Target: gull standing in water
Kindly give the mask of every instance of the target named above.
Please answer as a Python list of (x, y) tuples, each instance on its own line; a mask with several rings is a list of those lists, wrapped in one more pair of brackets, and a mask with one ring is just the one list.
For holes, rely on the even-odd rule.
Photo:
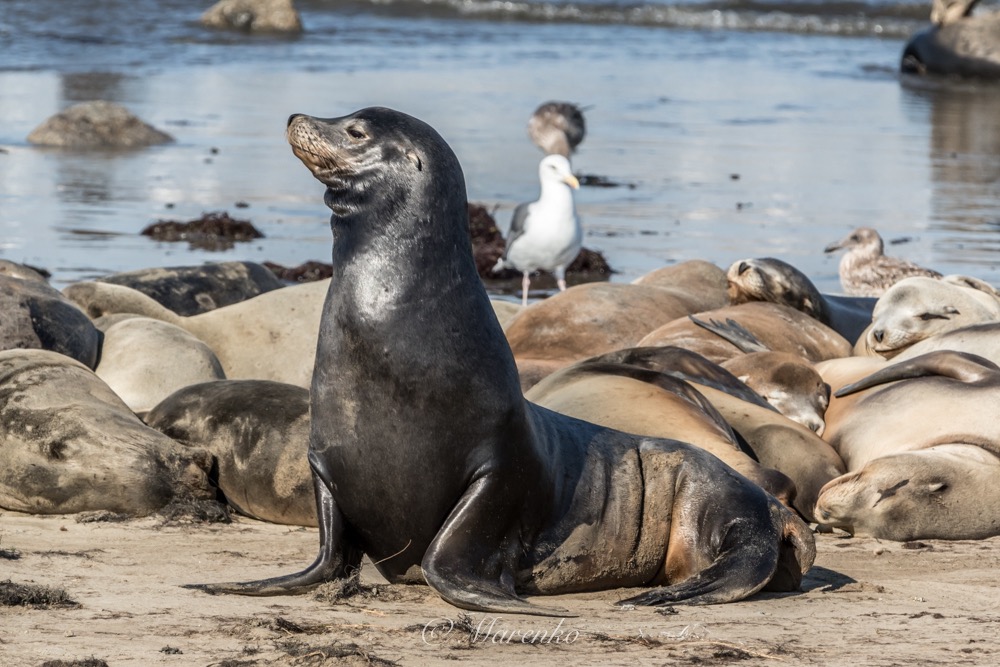
[(839, 275), (842, 288), (848, 295), (859, 296), (879, 297), (891, 286), (904, 278), (912, 276), (922, 276), (940, 278), (941, 274), (903, 259), (884, 255), (884, 245), (881, 237), (876, 230), (862, 226), (840, 241), (827, 246), (824, 251), (828, 253), (843, 249), (849, 250), (841, 259), (839, 265)]
[(539, 166), (541, 192), (538, 201), (518, 205), (514, 212), (504, 254), (493, 268), (494, 272), (504, 268), (509, 268), (522, 272), (522, 305), (527, 306), (531, 272), (541, 269), (555, 274), (560, 291), (566, 290), (565, 269), (579, 254), (582, 244), (582, 229), (575, 210), (573, 191), (579, 187), (578, 179), (573, 175), (569, 160), (562, 155), (552, 154), (542, 159)]
[(528, 132), (532, 141), (547, 154), (557, 154), (569, 158), (585, 136), (585, 123), (582, 110), (579, 106), (567, 102), (551, 101), (543, 104), (536, 109), (529, 121)]

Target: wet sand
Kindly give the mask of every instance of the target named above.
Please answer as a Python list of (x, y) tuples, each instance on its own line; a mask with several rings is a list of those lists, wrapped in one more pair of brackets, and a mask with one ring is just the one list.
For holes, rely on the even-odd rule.
[[(73, 516), (44, 517), (5, 512), (0, 517), (0, 549), (19, 554), (17, 560), (0, 560), (4, 579), (63, 588), (79, 607), (43, 609), (0, 607), (0, 665), (40, 665), (44, 660), (100, 658), (110, 665), (374, 665), (525, 664), (620, 665), (650, 664), (833, 665), (994, 665), (1000, 650), (999, 538), (979, 541), (896, 543), (839, 535), (817, 535), (818, 557), (799, 594), (763, 594), (741, 603), (704, 607), (676, 605), (661, 612), (651, 608), (620, 609), (614, 605), (627, 591), (612, 591), (556, 597), (545, 601), (565, 607), (572, 615), (562, 619), (464, 612), (445, 603), (427, 587), (378, 585), (375, 592), (335, 602), (315, 596), (252, 598), (208, 595), (179, 587), (185, 583), (243, 580), (292, 572), (311, 562), (317, 549), (317, 531), (238, 518), (232, 525), (165, 525), (154, 517), (122, 523), (76, 523)], [(377, 584), (382, 580), (369, 563), (362, 570), (362, 584)]]

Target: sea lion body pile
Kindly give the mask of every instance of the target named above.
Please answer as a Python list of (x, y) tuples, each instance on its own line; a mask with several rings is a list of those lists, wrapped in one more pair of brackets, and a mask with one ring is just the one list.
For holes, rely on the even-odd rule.
[[(325, 282), (246, 293), (247, 299), (184, 316), (115, 280), (70, 285), (60, 295), (27, 271), (5, 270), (4, 293), (26, 311), (37, 301), (55, 316), (21, 320), (0, 342), (0, 355), (0, 462), (0, 508), (51, 513), (107, 509), (139, 515), (155, 511), (176, 495), (207, 496), (209, 483), (237, 511), (262, 520), (321, 527), (316, 562), (300, 572), (267, 580), (197, 586), (210, 592), (267, 595), (300, 592), (350, 574), (367, 554), (389, 581), (425, 581), (449, 602), (465, 609), (541, 614), (565, 613), (523, 596), (636, 587), (628, 602), (642, 604), (733, 602), (763, 590), (794, 591), (816, 554), (806, 521), (889, 539), (978, 538), (1000, 534), (1000, 499), (992, 493), (1000, 466), (1000, 431), (972, 407), (1000, 399), (997, 338), (1000, 299), (976, 279), (908, 278), (876, 300), (824, 296), (794, 267), (773, 258), (737, 260), (727, 272), (700, 261), (656, 271), (633, 284), (579, 285), (524, 308), (491, 302), (475, 269), (469, 242), (464, 177), (452, 150), (431, 127), (398, 111), (375, 107), (333, 120), (293, 115), (287, 133), (294, 152), (327, 189), (324, 201), (332, 212), (334, 276)], [(127, 455), (100, 454), (108, 435), (128, 444)]]

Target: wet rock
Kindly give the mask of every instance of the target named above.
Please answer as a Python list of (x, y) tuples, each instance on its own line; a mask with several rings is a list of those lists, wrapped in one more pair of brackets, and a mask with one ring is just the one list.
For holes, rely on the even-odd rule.
[(92, 101), (74, 105), (51, 117), (32, 131), (27, 138), (29, 142), (38, 145), (72, 148), (135, 148), (172, 142), (173, 138), (141, 120), (121, 105), (105, 101)]
[(292, 0), (222, 0), (202, 14), (201, 23), (206, 27), (220, 29), (234, 29), (249, 32), (269, 32), (298, 33), (302, 31), (302, 24), (298, 13), (295, 9)]

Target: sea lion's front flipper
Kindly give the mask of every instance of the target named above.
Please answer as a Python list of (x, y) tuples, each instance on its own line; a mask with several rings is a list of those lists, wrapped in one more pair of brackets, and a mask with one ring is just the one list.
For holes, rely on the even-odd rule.
[(517, 596), (514, 586), (514, 577), (520, 545), (516, 540), (515, 520), (504, 516), (503, 508), (497, 508), (497, 498), (505, 496), (498, 481), (489, 474), (475, 481), (465, 492), (430, 545), (422, 561), (422, 568), (427, 583), (439, 593), (444, 600), (460, 608), (474, 611), (501, 612), (563, 617), (572, 616), (566, 609), (536, 606)]
[(320, 553), (312, 565), (298, 573), (255, 581), (208, 584), (189, 584), (182, 587), (200, 590), (212, 594), (231, 594), (255, 596), (289, 595), (306, 593), (324, 583), (349, 576), (354, 571), (360, 568), (362, 551), (347, 541), (345, 521), (328, 487), (313, 469), (313, 483), (316, 496), (319, 525)]

